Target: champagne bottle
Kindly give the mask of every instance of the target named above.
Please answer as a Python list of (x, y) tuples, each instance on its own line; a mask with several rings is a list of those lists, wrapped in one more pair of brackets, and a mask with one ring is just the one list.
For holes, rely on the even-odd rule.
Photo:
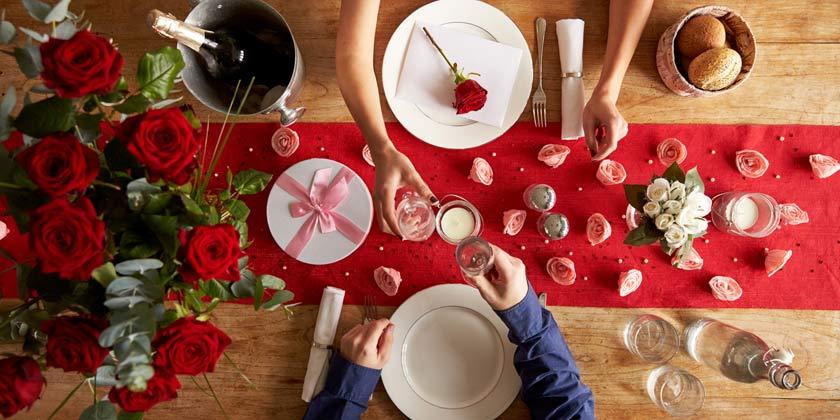
[(692, 323), (686, 330), (686, 350), (692, 358), (720, 371), (724, 376), (739, 382), (752, 383), (766, 378), (775, 386), (782, 389), (791, 390), (798, 388), (801, 383), (800, 374), (786, 363), (774, 357), (775, 350), (756, 335), (713, 319), (703, 318)]

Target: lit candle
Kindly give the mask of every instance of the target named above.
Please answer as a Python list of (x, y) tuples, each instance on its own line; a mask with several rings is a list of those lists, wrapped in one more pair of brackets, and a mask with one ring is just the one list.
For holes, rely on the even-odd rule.
[(472, 213), (467, 209), (460, 207), (454, 207), (445, 211), (441, 219), (441, 229), (445, 236), (452, 240), (457, 242), (472, 235), (475, 229), (475, 219)]
[(732, 221), (737, 228), (741, 230), (746, 230), (754, 226), (758, 219), (759, 215), (759, 209), (755, 201), (750, 198), (745, 198), (737, 201), (732, 213)]

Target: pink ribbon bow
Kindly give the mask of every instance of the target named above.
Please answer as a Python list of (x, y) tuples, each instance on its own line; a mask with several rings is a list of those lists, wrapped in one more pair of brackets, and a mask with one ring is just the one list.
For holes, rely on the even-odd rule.
[(300, 201), (290, 204), (290, 211), (293, 219), (310, 215), (286, 247), (285, 252), (296, 259), (313, 236), (317, 224), (321, 233), (326, 234), (337, 230), (355, 244), (361, 243), (365, 236), (365, 232), (352, 221), (334, 210), (349, 194), (348, 182), (355, 176), (349, 169), (343, 167), (331, 182), (329, 182), (332, 172), (331, 168), (316, 170), (311, 187), (308, 191), (297, 181), (284, 172), (277, 180), (275, 184)]

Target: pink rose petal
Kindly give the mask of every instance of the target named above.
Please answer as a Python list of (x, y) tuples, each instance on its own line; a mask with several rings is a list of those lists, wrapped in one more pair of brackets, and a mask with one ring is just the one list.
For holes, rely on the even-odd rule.
[(566, 286), (573, 284), (576, 278), (576, 273), (573, 261), (564, 257), (552, 257), (547, 261), (546, 269), (550, 277), (555, 283)]
[(489, 163), (485, 159), (481, 158), (475, 158), (471, 167), (469, 175), (469, 179), (481, 184), (486, 185), (491, 185), (493, 181), (493, 171)]
[(607, 240), (611, 234), (611, 225), (601, 213), (595, 213), (588, 218), (586, 227), (587, 237), (592, 246), (599, 244)]
[(399, 271), (391, 268), (381, 266), (374, 270), (374, 280), (378, 287), (388, 296), (396, 296), (401, 280), (401, 275)]
[(660, 142), (657, 148), (657, 156), (661, 163), (666, 166), (669, 166), (674, 163), (681, 164), (687, 158), (687, 150), (684, 144), (675, 138), (668, 138)]
[(563, 164), (566, 158), (570, 153), (570, 148), (564, 145), (546, 144), (541, 149), (538, 154), (538, 160), (553, 168), (556, 168)]
[(374, 162), (373, 161), (370, 149), (368, 145), (365, 145), (362, 150), (362, 156), (365, 162), (369, 164), (371, 166), (375, 166)]
[(763, 154), (755, 150), (742, 150), (737, 152), (736, 153), (736, 167), (743, 176), (750, 178), (759, 178), (766, 172), (769, 166), (769, 162)]
[(624, 167), (621, 163), (607, 159), (603, 159), (599, 165), (596, 177), (603, 185), (616, 185), (622, 183), (626, 177), (626, 171)]
[(504, 226), (503, 233), (508, 235), (513, 236), (519, 233), (524, 225), (527, 213), (523, 210), (512, 209), (507, 211), (503, 212), (503, 222)]
[(780, 210), (781, 216), (784, 222), (789, 225), (795, 225), (807, 223), (809, 222), (809, 217), (807, 212), (800, 208), (797, 204), (793, 203), (780, 204)]
[(632, 269), (621, 273), (618, 280), (619, 292), (620, 296), (624, 297), (635, 291), (640, 287), (643, 277), (642, 272), (636, 269)]
[(765, 258), (765, 269), (769, 277), (781, 270), (792, 256), (792, 250), (786, 250), (774, 249), (768, 251)]
[(722, 301), (734, 301), (738, 299), (742, 296), (742, 291), (741, 287), (736, 280), (730, 277), (722, 276), (715, 276), (709, 282), (712, 292), (715, 298)]
[(0, 240), (1, 240), (6, 237), (9, 233), (10, 232), (7, 225), (2, 221), (0, 221)]
[(299, 138), (296, 132), (287, 127), (281, 127), (272, 134), (271, 143), (272, 147), (277, 154), (282, 157), (290, 157), (299, 148)]
[(624, 215), (626, 224), (628, 228), (628, 231), (631, 231), (639, 226), (639, 224), (641, 217), (640, 212), (637, 211), (632, 205), (628, 204)]
[(840, 162), (836, 159), (830, 156), (819, 154), (814, 154), (809, 156), (809, 160), (812, 170), (816, 177), (821, 178), (827, 178), (840, 171)]
[(694, 270), (698, 270), (702, 269), (704, 262), (703, 258), (700, 255), (695, 248), (692, 248), (687, 256), (680, 262), (677, 253), (675, 253), (671, 260), (671, 265), (679, 269), (689, 271)]

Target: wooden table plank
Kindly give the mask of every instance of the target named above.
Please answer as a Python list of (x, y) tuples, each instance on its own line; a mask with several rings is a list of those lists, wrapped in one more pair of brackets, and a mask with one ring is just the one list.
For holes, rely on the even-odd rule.
[[(631, 122), (686, 123), (840, 124), (840, 73), (835, 70), (835, 63), (840, 54), (840, 34), (836, 22), (840, 12), (840, 2), (812, 2), (804, 0), (733, 1), (728, 4), (743, 14), (751, 25), (758, 41), (758, 61), (751, 79), (734, 92), (715, 98), (691, 99), (676, 96), (663, 85), (655, 68), (655, 48), (659, 35), (684, 12), (706, 1), (658, 1), (627, 75), (619, 105), (626, 119)], [(303, 121), (352, 121), (337, 87), (334, 62), (335, 37), (339, 0), (321, 0), (314, 2), (283, 2), (272, 0), (272, 4), (287, 17), (301, 45), (307, 72), (306, 83), (299, 102), (310, 109)], [(585, 19), (584, 84), (589, 95), (599, 76), (607, 29), (607, 1), (506, 0), (490, 2), (510, 15), (523, 32), (530, 45), (534, 46), (533, 19), (539, 14), (551, 20), (576, 16)], [(73, 3), (76, 10), (86, 9), (96, 31), (115, 37), (126, 59), (126, 69), (134, 69), (142, 52), (171, 43), (154, 35), (145, 25), (143, 17), (148, 10), (158, 7), (184, 17), (187, 11), (186, 2), (157, 0), (138, 2), (104, 2), (100, 0), (82, 0)], [(416, 0), (385, 1), (377, 31), (375, 66), (378, 74), (385, 48), (390, 35), (403, 18), (426, 1)], [(546, 40), (545, 86), (549, 100), (548, 120), (559, 121), (560, 67), (556, 51), (556, 35), (549, 29)], [(1, 87), (4, 93), (7, 82), (19, 86), (23, 81), (11, 57), (0, 55)], [(33, 26), (18, 2), (9, 2), (7, 18), (24, 26)], [(203, 119), (209, 114), (215, 121), (223, 118), (189, 98), (185, 102), (195, 105)], [(276, 116), (255, 116), (246, 119), (253, 121), (277, 121)], [(386, 117), (393, 121), (393, 116), (385, 104)], [(522, 120), (530, 119), (530, 112), (525, 112)]]
[[(777, 390), (767, 380), (748, 385), (730, 381), (711, 369), (695, 362), (682, 352), (671, 362), (697, 375), (706, 386), (707, 402), (699, 418), (761, 417), (767, 419), (789, 417), (793, 413), (807, 419), (827, 419), (840, 417), (840, 354), (837, 350), (837, 338), (840, 333), (840, 311), (659, 309), (632, 309), (551, 307), (582, 372), (583, 380), (593, 389), (596, 399), (596, 411), (599, 418), (665, 418), (649, 400), (643, 388), (646, 375), (654, 366), (637, 361), (623, 346), (620, 335), (623, 324), (636, 315), (649, 312), (662, 316), (681, 328), (690, 321), (702, 316), (710, 316), (757, 333), (772, 344), (790, 347), (796, 355), (793, 365), (802, 372), (804, 387), (795, 391)], [(300, 396), (317, 306), (295, 307), (295, 317), (288, 321), (282, 312), (256, 313), (247, 305), (223, 304), (216, 310), (214, 322), (234, 339), (228, 353), (258, 387), (251, 390), (227, 362), (222, 361), (210, 379), (232, 417), (253, 419), (300, 418), (306, 407)], [(198, 418), (220, 418), (220, 412), (211, 399), (200, 391), (187, 377), (181, 377), (184, 388), (176, 401), (164, 404), (151, 412), (149, 418), (159, 419)], [(78, 376), (50, 370), (47, 374), (48, 386), (43, 398), (30, 412), (19, 415), (20, 419), (43, 419), (79, 381)], [(402, 417), (380, 385), (364, 418), (379, 419)], [(91, 395), (84, 387), (68, 404), (60, 418), (75, 418), (91, 401)], [(339, 335), (361, 320), (361, 307), (349, 306), (344, 308), (339, 329)], [(502, 418), (522, 418), (527, 416), (527, 408), (518, 400)], [(15, 351), (13, 344), (0, 345), (0, 352)], [(382, 315), (389, 315), (394, 308), (381, 308)]]

